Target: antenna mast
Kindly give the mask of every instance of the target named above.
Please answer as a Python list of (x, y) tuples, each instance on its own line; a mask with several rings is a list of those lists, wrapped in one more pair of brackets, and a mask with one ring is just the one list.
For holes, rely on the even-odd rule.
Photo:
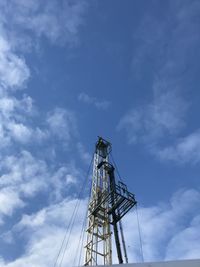
[[(111, 225), (113, 229), (119, 263), (123, 263), (123, 259), (118, 229), (118, 223), (122, 218), (136, 203), (133, 193), (128, 192), (126, 185), (121, 182), (116, 183), (115, 178), (113, 165), (109, 161), (109, 154), (111, 151), (111, 144), (107, 141), (100, 137), (99, 138), (96, 144), (93, 167), (92, 187), (88, 211), (88, 223), (86, 233), (87, 231), (86, 250), (84, 265), (112, 265), (112, 238)], [(122, 234), (123, 249), (125, 245), (123, 238), (123, 232)], [(121, 226), (120, 229), (122, 231)], [(125, 255), (126, 259), (127, 255)]]

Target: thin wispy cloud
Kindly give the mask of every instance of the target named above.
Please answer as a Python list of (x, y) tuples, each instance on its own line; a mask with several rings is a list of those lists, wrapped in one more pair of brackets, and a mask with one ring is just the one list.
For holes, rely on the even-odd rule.
[(128, 138), (129, 143), (135, 143), (139, 142), (149, 144), (150, 146), (159, 143), (159, 141), (167, 136), (172, 136), (178, 134), (182, 130), (185, 125), (184, 117), (188, 107), (186, 102), (176, 93), (172, 91), (163, 92), (158, 95), (154, 93), (154, 99), (151, 103), (137, 109), (134, 109), (127, 113), (120, 121), (118, 126), (118, 130), (125, 128), (127, 132)]
[(111, 104), (111, 102), (106, 100), (100, 100), (95, 97), (90, 96), (87, 94), (83, 92), (79, 94), (78, 99), (80, 101), (86, 104), (91, 105), (97, 108), (98, 109), (105, 110), (109, 108)]
[(67, 145), (77, 134), (77, 130), (76, 121), (75, 115), (72, 112), (62, 108), (55, 108), (55, 109), (47, 114), (47, 124), (51, 133), (56, 137), (62, 141), (66, 142)]
[[(3, 1), (0, 5), (0, 9), (2, 14), (1, 19), (9, 30), (8, 34), (14, 46), (21, 44), (24, 49), (25, 45), (29, 47), (35, 47), (31, 43), (33, 39), (38, 38), (44, 37), (51, 41), (52, 43), (60, 45), (66, 43), (73, 45), (77, 43), (78, 39), (78, 35), (79, 27), (84, 24), (84, 15), (87, 9), (87, 5), (86, 1), (74, 1), (73, 3), (70, 1), (60, 1), (58, 2), (54, 0), (48, 1), (31, 0), (27, 1), (20, 0), (20, 1), (13, 0), (8, 3)], [(26, 34), (24, 30), (29, 31), (35, 35)], [(12, 16), (13, 12), (15, 12), (15, 16)], [(13, 27), (15, 27), (15, 31), (13, 31)], [(20, 34), (18, 37), (16, 33)], [(19, 37), (23, 38), (21, 41)], [(6, 19), (9, 18), (9, 21)]]
[[(196, 67), (192, 65), (195, 55), (194, 51), (198, 51), (200, 40), (198, 32), (198, 23), (195, 19), (196, 14), (200, 7), (199, 3), (195, 1), (191, 4), (180, 2), (175, 3), (170, 1), (168, 7), (171, 20), (174, 26), (168, 23), (168, 20), (163, 20), (162, 23), (157, 23), (156, 19), (148, 15), (144, 19), (134, 35), (135, 40), (141, 40), (142, 44), (136, 48), (132, 65), (133, 74), (135, 78), (142, 79), (142, 72), (145, 72), (146, 65), (150, 66), (149, 73), (152, 78), (152, 86), (148, 89), (152, 90), (152, 100), (140, 107), (135, 107), (124, 115), (119, 122), (117, 129), (120, 130), (125, 129), (129, 143), (143, 143), (148, 150), (162, 160), (166, 160), (170, 159), (175, 161), (190, 162), (198, 161), (197, 157), (194, 161), (194, 155), (198, 156), (196, 153), (196, 148), (193, 144), (195, 133), (191, 133), (187, 136), (183, 136), (183, 132), (187, 125), (188, 115), (191, 105), (190, 101), (186, 96), (190, 88), (188, 86), (192, 81), (193, 77), (192, 70), (195, 72)], [(184, 153), (180, 156), (181, 149)], [(193, 154), (190, 158), (189, 153)], [(191, 144), (189, 149), (189, 143)]]
[(88, 152), (87, 152), (85, 148), (81, 142), (78, 142), (77, 145), (78, 152), (81, 158), (82, 159), (88, 164), (91, 160), (92, 155)]
[(160, 159), (165, 160), (174, 161), (181, 164), (190, 163), (194, 164), (198, 164), (200, 161), (200, 131), (198, 130), (185, 137), (181, 138), (179, 138), (176, 142), (176, 144), (162, 149), (157, 153)]

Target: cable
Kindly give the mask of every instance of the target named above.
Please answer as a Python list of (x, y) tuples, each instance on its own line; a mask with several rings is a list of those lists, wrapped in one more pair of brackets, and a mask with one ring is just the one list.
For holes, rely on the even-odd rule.
[[(87, 219), (88, 210), (87, 209), (84, 217), (84, 220), (82, 225), (81, 234), (79, 240), (78, 251), (80, 247), (80, 250), (78, 260), (78, 265), (76, 266), (80, 266), (81, 259), (83, 246), (84, 238), (85, 231)], [(90, 199), (90, 197), (88, 200), (88, 204)], [(74, 262), (75, 264), (75, 259)]]
[[(67, 227), (66, 230), (62, 243), (57, 256), (54, 263), (54, 267), (56, 267), (58, 262), (58, 260), (60, 256), (63, 249), (63, 247), (64, 249), (62, 257), (59, 265), (60, 267), (64, 258), (65, 254), (67, 248), (71, 233), (75, 220), (80, 203), (80, 199), (81, 195), (84, 191), (83, 189), (87, 187), (84, 186), (87, 184), (87, 179), (88, 181), (90, 171), (94, 156), (94, 152), (86, 175), (86, 176), (85, 180), (84, 180), (79, 192), (75, 206), (75, 207), (72, 214), (71, 218)], [(67, 236), (68, 232), (69, 232), (68, 238), (66, 244), (65, 243)], [(64, 244), (65, 244), (65, 248), (64, 248)]]
[(59, 267), (63, 266), (62, 265), (63, 260), (67, 249), (68, 245), (71, 235), (71, 234), (74, 224), (77, 214), (80, 204), (80, 199), (81, 195), (84, 191), (85, 186), (87, 183), (88, 177), (89, 179), (89, 174), (93, 160), (94, 156), (94, 153), (93, 156), (91, 160), (90, 165), (88, 169), (88, 170), (85, 181), (84, 182), (82, 185), (81, 189), (78, 196), (78, 205), (76, 207), (76, 212), (75, 212), (71, 227), (69, 231), (68, 239), (67, 240), (63, 254), (61, 260)]
[(83, 247), (84, 238), (85, 234), (85, 230), (84, 230), (86, 227), (87, 220), (88, 214), (88, 210), (90, 202), (90, 198), (92, 190), (92, 179), (91, 181), (90, 191), (89, 194), (88, 199), (87, 208), (85, 216), (85, 218), (82, 230), (82, 240), (80, 241), (81, 243), (81, 247), (79, 256), (78, 265), (76, 266), (80, 266), (81, 259)]
[[(90, 198), (92, 190), (92, 179), (91, 181), (90, 190), (88, 198), (87, 209), (86, 211), (84, 223), (82, 229), (82, 237), (81, 244), (81, 248), (79, 256), (78, 266), (80, 266), (81, 257), (82, 253), (84, 238), (85, 232), (84, 230), (86, 227), (88, 212), (88, 210), (90, 202)], [(94, 159), (94, 153), (93, 155), (92, 162)]]
[(128, 263), (128, 259), (126, 247), (124, 236), (122, 222), (120, 219), (119, 224), (120, 230), (122, 242), (123, 247), (124, 255), (126, 262), (127, 263)]
[(143, 246), (142, 243), (141, 230), (139, 221), (139, 217), (138, 213), (137, 204), (136, 205), (136, 213), (137, 217), (138, 231), (139, 234), (140, 248), (142, 260), (143, 263), (144, 261)]
[(123, 179), (122, 179), (117, 166), (115, 162), (114, 158), (112, 154), (112, 152), (110, 153), (111, 157), (111, 158), (113, 162), (113, 164), (115, 168), (121, 182), (123, 182)]
[(75, 214), (75, 216), (73, 218), (71, 228), (70, 227), (68, 238), (66, 243), (65, 246), (61, 260), (59, 266), (60, 267), (62, 266), (62, 264), (66, 251), (68, 247), (69, 239), (70, 241), (71, 233), (73, 228), (77, 213), (78, 209), (80, 205), (80, 199), (78, 202), (77, 208)]
[[(141, 231), (140, 227), (139, 218), (137, 206), (137, 203), (136, 205), (136, 211), (137, 217), (138, 231), (139, 235), (140, 249), (142, 261), (143, 263), (144, 261), (143, 247), (142, 242)], [(127, 256), (125, 243), (123, 233), (122, 225), (120, 222), (120, 227), (122, 240), (124, 252), (125, 255), (126, 263), (128, 263), (128, 258)], [(111, 152), (111, 158), (113, 162), (115, 168), (121, 182), (123, 182), (123, 181), (120, 175), (118, 168), (116, 164), (113, 156)]]
[(54, 267), (56, 267), (59, 257), (63, 249), (64, 244), (67, 237), (68, 232), (74, 216), (77, 206), (78, 202), (78, 200), (75, 205), (75, 208), (74, 209), (68, 225), (66, 229), (66, 230), (62, 243), (57, 256), (54, 264)]

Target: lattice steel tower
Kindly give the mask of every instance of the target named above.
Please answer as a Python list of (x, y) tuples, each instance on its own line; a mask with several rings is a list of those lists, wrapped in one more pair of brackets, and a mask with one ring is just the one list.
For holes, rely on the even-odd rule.
[[(111, 144), (102, 138), (100, 136), (96, 144), (94, 157), (93, 170), (92, 184), (90, 200), (88, 208), (88, 216), (87, 235), (85, 249), (85, 260), (84, 265), (112, 265), (112, 234), (111, 229), (113, 229), (119, 263), (123, 263), (123, 258), (121, 246), (121, 241), (123, 246), (126, 262), (127, 260), (127, 256), (125, 247), (125, 243), (122, 230), (122, 226), (120, 222), (121, 219), (136, 203), (133, 193), (128, 192), (126, 185), (121, 182), (115, 183), (114, 167), (109, 160), (109, 155), (111, 151)], [(119, 223), (119, 228), (121, 232), (121, 237), (119, 236), (118, 227), (118, 221)]]

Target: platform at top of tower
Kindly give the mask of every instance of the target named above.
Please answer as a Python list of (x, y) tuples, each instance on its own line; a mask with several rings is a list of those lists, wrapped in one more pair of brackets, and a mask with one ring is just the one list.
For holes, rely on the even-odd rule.
[[(195, 259), (197, 260), (184, 260), (172, 261), (158, 262), (150, 263), (152, 262), (144, 263), (138, 263), (120, 264), (113, 264), (112, 267), (200, 267), (200, 259)], [(100, 266), (103, 267), (103, 266), (104, 265)]]

